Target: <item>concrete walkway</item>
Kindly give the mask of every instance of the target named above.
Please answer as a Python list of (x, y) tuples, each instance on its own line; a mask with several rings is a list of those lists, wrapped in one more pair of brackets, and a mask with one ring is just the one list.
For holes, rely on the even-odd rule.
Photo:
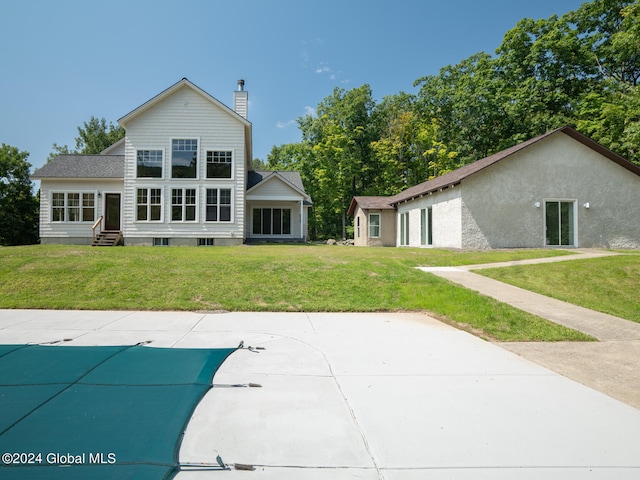
[[(214, 386), (196, 409), (185, 433), (179, 456), (182, 463), (203, 465), (197, 470), (179, 472), (177, 480), (197, 480), (222, 476), (235, 479), (338, 480), (357, 478), (367, 480), (434, 480), (631, 479), (640, 478), (639, 410), (527, 360), (500, 347), (419, 313), (233, 313), (0, 310), (0, 343), (51, 342), (64, 339), (64, 345), (114, 345), (151, 341), (148, 347), (201, 348), (237, 346), (241, 340), (247, 348), (232, 353), (214, 377)], [(232, 469), (227, 472), (211, 472), (218, 455)]]
[(423, 271), (431, 273), (520, 309), (598, 338), (599, 343), (562, 342), (500, 343), (504, 347), (553, 370), (635, 406), (640, 409), (640, 324), (557, 300), (482, 276), (472, 271), (488, 268), (569, 261), (614, 255), (616, 253), (598, 250), (579, 249), (570, 251), (575, 255), (489, 264), (454, 267), (420, 267)]

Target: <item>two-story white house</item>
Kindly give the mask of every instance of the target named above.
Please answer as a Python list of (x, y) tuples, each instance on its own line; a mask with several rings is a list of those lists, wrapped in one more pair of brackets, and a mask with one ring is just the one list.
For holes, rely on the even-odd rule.
[(232, 109), (184, 78), (117, 121), (126, 131), (126, 137), (97, 155), (60, 155), (36, 171), (32, 177), (41, 182), (40, 235), (42, 243), (94, 244), (120, 242), (129, 245), (235, 245), (257, 240), (304, 241), (308, 233), (308, 208), (312, 205), (298, 173), (287, 171), (258, 172), (252, 169), (252, 125), (248, 120), (248, 94), (241, 79), (238, 83)]

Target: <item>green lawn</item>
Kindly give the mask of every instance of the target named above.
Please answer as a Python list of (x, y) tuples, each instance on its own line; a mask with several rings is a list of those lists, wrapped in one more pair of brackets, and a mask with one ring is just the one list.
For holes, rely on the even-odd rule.
[(586, 260), (545, 264), (477, 270), (477, 273), (548, 296), (640, 323), (640, 251), (624, 251), (623, 255)]
[(108, 309), (162, 310), (297, 311), (428, 311), (440, 318), (487, 338), (508, 341), (543, 340), (586, 340), (590, 337), (546, 321), (413, 268), (417, 266), (461, 265), (505, 261), (567, 253), (551, 250), (514, 250), (479, 252), (455, 252), (447, 250), (286, 245), (227, 247), (182, 247), (160, 248), (144, 247), (100, 248), (50, 245), (0, 248), (0, 308)]

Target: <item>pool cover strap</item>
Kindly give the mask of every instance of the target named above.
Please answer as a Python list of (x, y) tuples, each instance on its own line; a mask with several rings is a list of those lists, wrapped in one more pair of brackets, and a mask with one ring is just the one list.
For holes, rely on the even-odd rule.
[(221, 364), (237, 348), (221, 349), (170, 349), (135, 346), (79, 347), (70, 346), (0, 345), (0, 453), (2, 457), (0, 477), (4, 479), (22, 478), (39, 479), (153, 479), (168, 478), (178, 470), (178, 451), (186, 424), (199, 401), (211, 387), (213, 376)]

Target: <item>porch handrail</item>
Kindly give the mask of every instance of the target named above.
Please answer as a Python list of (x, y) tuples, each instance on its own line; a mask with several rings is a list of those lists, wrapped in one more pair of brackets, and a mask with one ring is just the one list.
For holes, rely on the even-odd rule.
[(92, 226), (93, 236), (94, 241), (96, 237), (96, 232), (95, 234), (96, 228), (97, 228), (101, 226), (103, 220), (103, 216), (101, 215)]

